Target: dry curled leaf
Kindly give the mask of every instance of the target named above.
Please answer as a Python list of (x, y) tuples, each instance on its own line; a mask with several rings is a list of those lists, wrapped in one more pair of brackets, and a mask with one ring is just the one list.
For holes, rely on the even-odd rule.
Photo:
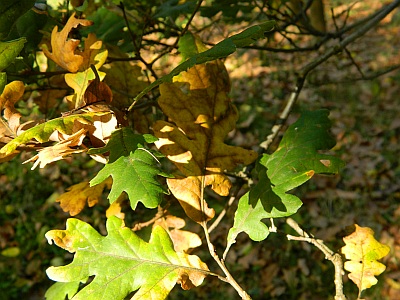
[(46, 56), (52, 60), (56, 63), (61, 67), (73, 73), (78, 71), (82, 65), (84, 61), (84, 53), (76, 49), (81, 41), (74, 39), (68, 39), (68, 35), (72, 29), (77, 27), (80, 25), (84, 26), (88, 26), (92, 25), (92, 21), (83, 19), (79, 19), (75, 18), (75, 13), (73, 13), (62, 30), (58, 33), (58, 26), (55, 26), (52, 32), (51, 37), (51, 42), (52, 52), (48, 51), (45, 47), (43, 50)]
[(195, 66), (177, 77), (174, 83), (165, 83), (160, 86), (161, 96), (159, 100), (159, 104), (163, 111), (169, 118), (170, 122), (158, 121), (153, 126), (154, 133), (159, 139), (155, 144), (163, 154), (167, 156), (177, 167), (183, 175), (167, 179), (168, 186), (175, 197), (179, 200), (187, 215), (197, 222), (209, 220), (214, 216), (214, 210), (201, 200), (202, 190), (205, 186), (209, 186), (218, 194), (224, 196), (228, 195), (231, 185), (229, 179), (223, 174), (223, 170), (231, 170), (240, 164), (246, 165), (252, 163), (257, 157), (257, 152), (225, 144), (224, 140), (229, 132), (233, 130), (238, 117), (238, 112), (236, 108), (231, 102), (228, 96), (230, 89), (229, 79), (225, 68), (220, 61)]
[(24, 162), (25, 163), (31, 162), (35, 161), (31, 169), (33, 170), (39, 165), (41, 169), (48, 164), (56, 161), (64, 159), (66, 156), (77, 153), (80, 153), (84, 151), (83, 149), (75, 148), (81, 145), (83, 140), (86, 135), (86, 130), (81, 129), (75, 133), (64, 140), (52, 146), (47, 147), (39, 151), (39, 153), (30, 159)]

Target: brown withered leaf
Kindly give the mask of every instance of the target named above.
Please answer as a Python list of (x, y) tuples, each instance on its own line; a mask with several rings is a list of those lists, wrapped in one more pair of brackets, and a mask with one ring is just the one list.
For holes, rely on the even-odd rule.
[(97, 75), (95, 79), (91, 81), (85, 91), (84, 96), (84, 105), (88, 105), (101, 102), (110, 103), (111, 103), (113, 97), (112, 92), (109, 86), (105, 83), (101, 81), (100, 80), (99, 76)]
[(203, 187), (209, 186), (218, 194), (222, 196), (228, 195), (231, 185), (230, 180), (223, 174), (223, 170), (231, 170), (239, 164), (248, 165), (258, 157), (256, 152), (238, 147), (225, 144), (224, 140), (228, 133), (235, 128), (235, 124), (238, 118), (238, 112), (236, 108), (231, 102), (228, 96), (230, 88), (229, 79), (225, 68), (222, 62), (217, 61), (196, 66), (176, 77), (174, 83), (165, 83), (160, 86), (161, 95), (158, 102), (162, 110), (169, 118), (170, 122), (158, 121), (153, 125), (154, 134), (160, 139), (155, 144), (163, 154), (171, 160), (184, 175), (167, 179), (168, 186), (175, 197), (179, 200), (187, 215), (197, 222), (207, 221), (214, 216), (214, 212), (201, 198)]
[(40, 168), (42, 168), (48, 164), (63, 159), (67, 156), (72, 154), (84, 152), (86, 150), (73, 148), (81, 145), (83, 140), (86, 135), (86, 130), (82, 128), (78, 131), (64, 140), (63, 140), (52, 146), (47, 147), (39, 151), (39, 153), (30, 159), (22, 163), (26, 163), (35, 161), (31, 169), (35, 169), (40, 163)]
[(112, 181), (111, 177), (102, 183), (92, 187), (91, 188), (89, 182), (82, 182), (74, 185), (68, 188), (66, 192), (56, 199), (56, 202), (59, 202), (61, 207), (64, 212), (68, 212), (72, 216), (79, 214), (84, 208), (86, 204), (90, 207), (92, 207), (97, 204), (105, 188), (111, 188)]
[(42, 49), (45, 55), (56, 63), (61, 67), (73, 73), (78, 71), (83, 64), (84, 60), (83, 52), (76, 49), (81, 41), (74, 39), (68, 39), (68, 35), (72, 29), (77, 27), (80, 25), (84, 26), (88, 26), (92, 25), (92, 21), (83, 19), (79, 19), (75, 18), (75, 13), (73, 13), (62, 30), (58, 33), (58, 26), (55, 26), (52, 32), (51, 37), (51, 42), (52, 52), (45, 48)]
[(181, 230), (185, 225), (185, 220), (181, 218), (171, 215), (167, 215), (163, 217), (156, 220), (153, 227), (159, 225), (163, 227), (169, 234), (173, 243), (175, 251), (180, 252), (185, 252), (189, 249), (198, 247), (202, 244), (201, 239), (197, 234), (189, 231)]

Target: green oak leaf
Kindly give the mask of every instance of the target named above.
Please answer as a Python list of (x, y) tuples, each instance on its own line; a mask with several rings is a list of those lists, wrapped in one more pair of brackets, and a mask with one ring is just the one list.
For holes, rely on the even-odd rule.
[(34, 6), (36, 0), (0, 0), (0, 40), (6, 39), (8, 35), (17, 19)]
[(45, 298), (51, 300), (65, 300), (66, 295), (68, 298), (66, 299), (72, 299), (72, 298), (78, 291), (80, 283), (79, 281), (74, 281), (70, 282), (57, 282), (52, 285), (46, 292), (45, 294)]
[(315, 173), (322, 174), (336, 174), (344, 165), (343, 161), (330, 155), (318, 153), (322, 150), (329, 150), (335, 145), (335, 141), (329, 132), (331, 124), (329, 118), (327, 109), (310, 112), (304, 112), (298, 120), (287, 129), (277, 150), (271, 155), (264, 154), (257, 164), (256, 169), (259, 180), (239, 201), (238, 208), (235, 215), (234, 226), (229, 230), (227, 250), (234, 242), (239, 233), (246, 232), (253, 241), (260, 241), (266, 238), (269, 233), (267, 226), (263, 223), (261, 219), (284, 217), (294, 214), (302, 206), (302, 201), (294, 195), (286, 193), (310, 179)]
[(275, 22), (273, 21), (269, 21), (256, 25), (255, 25), (248, 28), (240, 33), (223, 40), (208, 50), (198, 53), (176, 67), (168, 74), (156, 80), (148, 86), (134, 98), (134, 102), (129, 109), (130, 110), (136, 102), (154, 88), (165, 82), (171, 82), (174, 76), (176, 76), (194, 66), (218, 59), (226, 57), (235, 52), (238, 47), (243, 47), (248, 46), (259, 39), (264, 38), (264, 33), (273, 29)]
[(25, 38), (21, 38), (16, 40), (5, 42), (0, 42), (0, 71), (4, 70), (7, 66), (11, 64), (19, 54), (27, 41)]
[(105, 112), (90, 112), (82, 114), (73, 115), (57, 118), (35, 126), (25, 131), (4, 146), (0, 150), (0, 154), (8, 155), (17, 149), (18, 146), (25, 144), (34, 139), (41, 143), (47, 142), (54, 131), (58, 131), (61, 133), (69, 135), (73, 134), (73, 130), (75, 121), (85, 124), (89, 124), (93, 122), (93, 116), (101, 116)]
[(157, 175), (168, 176), (157, 167), (157, 161), (153, 153), (145, 147), (145, 143), (152, 143), (157, 139), (153, 136), (149, 135), (140, 135), (136, 134), (129, 128), (122, 128), (113, 132), (109, 141), (106, 146), (98, 149), (90, 149), (88, 154), (97, 154), (109, 152), (109, 161), (99, 173), (90, 181), (90, 185), (93, 186), (102, 182), (110, 176), (113, 178), (112, 188), (108, 197), (111, 204), (119, 197), (122, 192), (127, 192), (132, 209), (135, 209), (139, 201), (143, 203), (148, 208), (156, 208), (161, 201), (163, 193), (167, 193), (165, 189), (157, 180)]
[(93, 280), (77, 293), (72, 299), (77, 300), (90, 300), (107, 299), (114, 300), (123, 299), (132, 292), (137, 291), (131, 299), (165, 299), (176, 283), (180, 283), (183, 288), (187, 289), (200, 285), (209, 272), (207, 266), (197, 256), (175, 252), (173, 244), (167, 232), (160, 226), (154, 227), (148, 243), (140, 238), (117, 217), (113, 216), (107, 220), (106, 226), (108, 235), (103, 237), (95, 229), (85, 222), (72, 218), (67, 220), (66, 230), (52, 230), (46, 233), (46, 237), (50, 244), (54, 241), (58, 246), (70, 252), (75, 253), (73, 261), (69, 265), (48, 268), (46, 272), (49, 278), (55, 281), (66, 282), (86, 281), (90, 276), (94, 276)]

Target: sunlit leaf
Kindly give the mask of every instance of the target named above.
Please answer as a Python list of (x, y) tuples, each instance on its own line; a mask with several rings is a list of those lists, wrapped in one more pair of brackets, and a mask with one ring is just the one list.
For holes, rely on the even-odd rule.
[(206, 186), (210, 186), (218, 194), (224, 196), (228, 195), (231, 185), (230, 179), (223, 174), (223, 170), (231, 170), (240, 164), (246, 165), (251, 163), (258, 157), (256, 152), (238, 147), (225, 144), (224, 140), (229, 132), (235, 128), (235, 124), (238, 118), (238, 112), (228, 96), (230, 89), (229, 79), (226, 70), (221, 62), (216, 61), (196, 66), (183, 73), (172, 83), (165, 83), (160, 86), (161, 95), (158, 101), (159, 105), (171, 122), (157, 121), (153, 126), (153, 132), (160, 139), (154, 143), (164, 155), (173, 162), (184, 176), (178, 174), (175, 178), (167, 179), (168, 186), (175, 197), (179, 200), (187, 215), (198, 223), (213, 218), (214, 210), (207, 207), (206, 203), (201, 202), (202, 189)]
[(41, 169), (48, 164), (56, 161), (61, 160), (70, 155), (78, 153), (82, 153), (84, 150), (76, 147), (81, 145), (85, 136), (86, 136), (86, 132), (83, 128), (75, 133), (64, 140), (61, 141), (54, 145), (46, 147), (40, 150), (39, 149), (39, 153), (23, 163), (35, 162), (31, 169), (33, 170), (39, 165)]
[(361, 227), (355, 224), (355, 232), (348, 236), (343, 238), (346, 245), (341, 249), (342, 252), (348, 260), (344, 264), (344, 269), (350, 272), (349, 277), (359, 288), (360, 292), (376, 284), (378, 281), (375, 276), (380, 275), (386, 268), (386, 266), (377, 261), (387, 255), (390, 251), (390, 247), (379, 242), (374, 237), (374, 231), (367, 227)]
[(49, 300), (65, 300), (67, 295), (68, 299), (72, 299), (72, 298), (77, 292), (79, 288), (80, 282), (78, 281), (73, 281), (71, 282), (57, 282), (52, 285), (46, 292), (45, 294), (45, 298)]
[(63, 249), (75, 254), (74, 259), (69, 265), (57, 267), (51, 267), (46, 270), (47, 274), (53, 281), (68, 282), (84, 281), (91, 276), (95, 276), (93, 280), (75, 295), (74, 299), (96, 300), (101, 299), (124, 299), (130, 292), (137, 291), (131, 299), (165, 299), (173, 287), (178, 283), (186, 290), (201, 284), (208, 271), (207, 266), (196, 256), (175, 252), (171, 241), (166, 231), (160, 226), (153, 228), (152, 234), (148, 243), (139, 238), (130, 228), (125, 227), (122, 220), (113, 216), (108, 219), (106, 224), (108, 235), (102, 236), (88, 224), (76, 219), (68, 219), (66, 230), (52, 230), (45, 234), (49, 244), (53, 242)]
[(84, 208), (86, 204), (90, 207), (92, 207), (97, 204), (105, 188), (110, 188), (112, 183), (111, 179), (109, 179), (91, 188), (89, 182), (81, 182), (72, 186), (68, 188), (66, 192), (60, 195), (56, 200), (60, 205), (64, 212), (68, 212), (72, 216), (79, 214)]
[(199, 247), (202, 243), (201, 239), (198, 234), (188, 231), (182, 229), (186, 223), (184, 219), (168, 214), (168, 215), (162, 217), (156, 220), (153, 227), (157, 225), (162, 226), (168, 233), (173, 242), (175, 251), (180, 252), (185, 252), (191, 248)]
[(105, 147), (98, 149), (91, 149), (88, 154), (96, 154), (109, 152), (109, 161), (90, 183), (93, 186), (102, 182), (110, 176), (114, 179), (109, 196), (108, 197), (111, 204), (120, 196), (122, 192), (126, 192), (129, 198), (132, 209), (135, 209), (139, 201), (149, 208), (155, 208), (161, 202), (162, 196), (165, 191), (163, 187), (157, 180), (157, 175), (165, 175), (157, 165), (157, 161), (153, 154), (146, 147), (146, 138), (141, 135), (134, 134), (131, 128), (123, 128), (113, 132), (109, 141)]
[(54, 119), (41, 124), (37, 125), (32, 128), (27, 130), (0, 149), (0, 153), (9, 154), (13, 152), (19, 146), (27, 143), (33, 139), (41, 143), (49, 141), (50, 136), (56, 131), (57, 131), (63, 134), (70, 135), (80, 129), (81, 125), (77, 127), (79, 128), (74, 127), (75, 123), (76, 122), (84, 124), (91, 124), (93, 121), (93, 117), (100, 115), (105, 113), (95, 113), (90, 113), (76, 115), (72, 115), (64, 117)]
[(329, 132), (331, 124), (326, 109), (312, 112), (304, 112), (298, 120), (287, 129), (277, 150), (271, 155), (264, 154), (256, 166), (256, 170), (258, 174), (258, 182), (239, 201), (234, 223), (228, 234), (228, 245), (232, 245), (239, 233), (246, 232), (254, 241), (260, 241), (266, 238), (269, 233), (267, 226), (263, 223), (261, 219), (283, 217), (292, 215), (301, 207), (302, 202), (297, 196), (287, 193), (309, 180), (315, 173), (337, 174), (344, 164), (339, 158), (326, 154), (321, 154), (319, 150), (329, 150), (335, 145), (335, 141)]
[(75, 13), (73, 13), (64, 27), (59, 33), (58, 30), (58, 26), (55, 26), (52, 32), (51, 37), (51, 42), (52, 52), (45, 48), (43, 50), (46, 56), (48, 57), (58, 64), (58, 65), (72, 73), (77, 72), (82, 66), (84, 62), (84, 55), (82, 51), (77, 50), (80, 40), (68, 39), (69, 32), (80, 25), (84, 26), (88, 26), (92, 24), (92, 21), (87, 20), (83, 19), (79, 19), (75, 18)]

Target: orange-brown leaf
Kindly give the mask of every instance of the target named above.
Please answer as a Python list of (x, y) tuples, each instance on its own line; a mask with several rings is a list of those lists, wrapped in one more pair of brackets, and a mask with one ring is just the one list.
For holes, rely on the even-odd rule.
[(163, 227), (168, 233), (170, 237), (173, 242), (175, 251), (180, 252), (185, 252), (189, 249), (198, 247), (202, 244), (201, 239), (197, 234), (189, 231), (181, 230), (185, 225), (185, 220), (181, 218), (172, 215), (168, 215), (164, 217), (156, 220), (153, 227), (159, 225)]
[(56, 201), (61, 203), (60, 205), (64, 212), (68, 212), (72, 216), (79, 214), (84, 208), (87, 202), (88, 207), (92, 207), (97, 203), (103, 192), (104, 188), (111, 188), (111, 178), (106, 180), (102, 183), (91, 188), (89, 182), (82, 182), (74, 185), (68, 188), (66, 192), (59, 197)]
[(84, 61), (84, 57), (82, 52), (76, 49), (81, 41), (73, 39), (68, 39), (68, 35), (72, 29), (77, 27), (80, 25), (84, 26), (88, 26), (92, 25), (92, 21), (83, 19), (79, 19), (75, 18), (75, 13), (73, 13), (62, 30), (58, 33), (58, 26), (55, 26), (52, 32), (51, 37), (51, 42), (52, 52), (51, 52), (44, 48), (43, 50), (46, 56), (51, 59), (61, 67), (73, 73), (78, 71), (82, 65)]
[(223, 174), (223, 170), (231, 170), (239, 164), (249, 165), (258, 157), (256, 152), (225, 144), (224, 140), (229, 132), (233, 130), (238, 117), (238, 112), (236, 108), (231, 102), (228, 96), (230, 88), (229, 79), (225, 68), (220, 61), (195, 66), (177, 77), (174, 83), (165, 83), (160, 86), (161, 95), (158, 103), (164, 112), (169, 118), (170, 122), (158, 121), (153, 126), (154, 133), (160, 139), (155, 144), (163, 154), (169, 158), (185, 176), (167, 180), (168, 185), (174, 195), (180, 202), (188, 216), (197, 222), (207, 221), (214, 216), (214, 211), (207, 206), (201, 198), (203, 186), (210, 186), (217, 193), (224, 196), (228, 195), (231, 184), (228, 178)]

